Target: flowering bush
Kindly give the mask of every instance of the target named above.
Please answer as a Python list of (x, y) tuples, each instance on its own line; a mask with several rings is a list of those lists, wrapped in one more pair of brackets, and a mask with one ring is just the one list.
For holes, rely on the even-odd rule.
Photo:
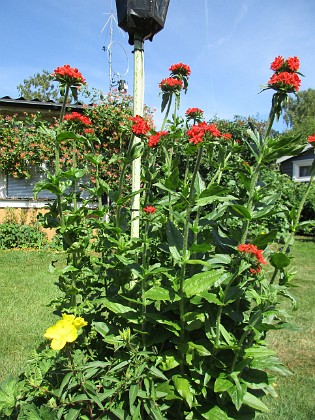
[[(294, 139), (270, 138), (273, 122), (287, 94), (276, 89), (266, 129), (262, 133), (250, 122), (247, 128), (241, 124), (229, 132), (229, 124), (203, 121), (201, 111), (186, 112), (186, 119), (177, 116), (179, 91), (164, 91), (161, 83), (162, 98), (167, 93), (166, 118), (174, 95), (175, 101), (172, 120), (164, 119), (161, 131), (157, 131), (141, 117), (126, 118), (121, 132), (142, 137), (141, 147), (124, 149), (121, 158), (120, 178), (117, 183), (110, 186), (95, 172), (95, 187), (85, 187), (90, 196), (77, 207), (78, 192), (69, 193), (69, 187), (83, 176), (77, 169), (65, 171), (57, 164), (47, 183), (38, 185), (36, 191), (47, 188), (57, 196), (46, 220), (56, 226), (62, 236), (68, 263), (60, 273), (58, 285), (65, 295), (53, 305), (63, 318), (45, 334), (53, 347), (39, 351), (18, 380), (2, 389), (0, 404), (3, 413), (11, 418), (36, 413), (40, 418), (127, 419), (211, 419), (254, 418), (256, 412), (269, 410), (260, 398), (265, 394), (277, 395), (274, 388), (275, 374), (288, 372), (268, 346), (264, 338), (269, 330), (285, 328), (285, 312), (277, 307), (281, 298), (291, 298), (288, 249), (299, 223), (299, 217), (307, 191), (296, 214), (291, 216), (291, 230), (279, 252), (270, 247), (277, 235), (277, 229), (256, 233), (257, 224), (273, 213), (278, 194), (261, 182), (262, 169), (283, 155), (299, 153), (300, 149)], [(133, 195), (125, 184), (126, 169), (140, 155), (144, 161), (141, 177), (140, 237), (130, 237), (131, 212), (130, 203)], [(170, 68), (176, 80), (189, 79), (188, 66), (181, 63)], [(59, 126), (57, 139), (69, 138), (75, 141), (90, 141), (75, 132), (63, 132)], [(236, 156), (243, 142), (247, 142), (248, 160)], [(105, 192), (110, 196), (110, 203), (98, 202), (97, 209), (94, 200)], [(86, 156), (98, 168), (102, 155)], [(203, 176), (203, 161), (208, 165), (207, 177)], [(81, 335), (76, 330), (84, 326)], [(228, 182), (224, 173), (230, 174)]]

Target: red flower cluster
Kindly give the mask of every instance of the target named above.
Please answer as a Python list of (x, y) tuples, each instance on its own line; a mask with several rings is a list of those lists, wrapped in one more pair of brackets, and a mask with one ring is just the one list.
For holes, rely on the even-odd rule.
[(143, 208), (143, 211), (149, 214), (154, 214), (156, 210), (156, 208), (152, 206), (147, 206)]
[(84, 128), (84, 132), (87, 134), (92, 134), (96, 131), (92, 128), (86, 128), (85, 130)]
[(189, 142), (190, 142), (196, 145), (196, 144), (200, 143), (204, 140), (204, 136), (208, 134), (215, 138), (219, 138), (222, 137), (227, 138), (229, 137), (229, 133), (227, 133), (223, 135), (218, 129), (214, 123), (207, 124), (206, 122), (201, 122), (197, 124), (196, 124), (191, 127), (191, 129), (187, 130), (187, 134), (189, 138)]
[(186, 110), (185, 114), (188, 120), (189, 119), (198, 119), (200, 120), (202, 118), (203, 114), (204, 111), (200, 109), (195, 107), (196, 108), (190, 108)]
[(150, 127), (148, 123), (144, 120), (144, 118), (138, 115), (137, 115), (134, 117), (129, 118), (133, 123), (132, 128), (131, 128), (133, 133), (136, 135), (146, 135), (150, 129)]
[(85, 84), (86, 81), (78, 70), (77, 68), (73, 68), (66, 64), (66, 65), (56, 68), (52, 74), (52, 78), (53, 76), (56, 81), (69, 85), (67, 86), (80, 86), (81, 84)]
[(308, 136), (308, 143), (309, 143), (314, 146), (315, 146), (315, 134), (311, 136)]
[(299, 89), (301, 84), (301, 80), (297, 74), (296, 73), (286, 72), (282, 72), (280, 73), (276, 73), (272, 76), (268, 82), (268, 85), (274, 89), (280, 91), (287, 93), (293, 92), (297, 92)]
[(172, 65), (169, 69), (169, 71), (174, 75), (182, 76), (186, 77), (190, 76), (191, 72), (191, 70), (189, 66), (185, 64), (181, 63), (180, 63)]
[(240, 244), (237, 249), (241, 252), (248, 254), (249, 254), (250, 257), (254, 257), (256, 261), (254, 263), (254, 267), (251, 267), (250, 270), (251, 274), (256, 274), (260, 272), (261, 270), (261, 265), (267, 264), (263, 256), (263, 251), (258, 249), (255, 245), (251, 244)]
[(290, 57), (286, 60), (281, 56), (277, 56), (271, 64), (270, 69), (277, 72), (288, 71), (295, 72), (299, 70), (300, 64), (298, 57)]
[(159, 83), (159, 86), (163, 92), (174, 92), (179, 91), (183, 88), (183, 84), (182, 80), (179, 80), (175, 78), (171, 77), (164, 79)]
[(76, 121), (80, 122), (84, 125), (86, 126), (90, 126), (92, 125), (92, 121), (88, 117), (81, 114), (77, 112), (73, 112), (70, 114), (68, 114), (64, 116), (64, 120), (67, 121)]
[(296, 57), (290, 57), (286, 60), (281, 56), (279, 56), (272, 62), (270, 68), (276, 73), (268, 80), (268, 87), (273, 89), (279, 92), (284, 93), (296, 92), (300, 89), (301, 81), (297, 73), (300, 66), (300, 60)]
[(155, 134), (148, 137), (148, 145), (149, 147), (153, 147), (157, 145), (159, 142), (161, 138), (161, 137), (165, 136), (169, 134), (167, 131), (162, 131), (155, 133)]

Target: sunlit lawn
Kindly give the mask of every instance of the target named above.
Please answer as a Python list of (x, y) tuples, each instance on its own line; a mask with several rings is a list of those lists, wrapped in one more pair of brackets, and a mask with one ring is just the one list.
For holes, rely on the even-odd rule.
[[(0, 334), (0, 381), (11, 375), (15, 375), (20, 372), (33, 349), (42, 341), (45, 329), (57, 319), (52, 313), (51, 308), (47, 307), (50, 301), (58, 296), (58, 290), (54, 283), (57, 275), (49, 273), (48, 268), (52, 260), (62, 260), (62, 256), (46, 252), (24, 251), (0, 251), (0, 305), (1, 311)], [(298, 310), (292, 313), (292, 320), (300, 329), (296, 331), (278, 331), (269, 335), (270, 346), (277, 351), (281, 359), (292, 372), (292, 376), (278, 379), (277, 388), (278, 399), (267, 398), (265, 402), (271, 407), (270, 415), (260, 415), (258, 419), (300, 420), (315, 419), (315, 401), (314, 397), (315, 381), (315, 270), (315, 242), (311, 240), (297, 240), (293, 248), (293, 266), (297, 273), (294, 283), (298, 287), (291, 290), (298, 302)]]

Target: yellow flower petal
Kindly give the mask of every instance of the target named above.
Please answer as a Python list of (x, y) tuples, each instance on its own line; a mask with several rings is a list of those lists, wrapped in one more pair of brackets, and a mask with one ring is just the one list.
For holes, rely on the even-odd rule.
[(79, 329), (89, 324), (81, 317), (77, 317), (73, 322), (74, 325), (76, 329)]
[(68, 321), (73, 322), (75, 318), (75, 316), (74, 315), (64, 314), (66, 313), (62, 314), (62, 320), (64, 321)]
[(51, 348), (54, 350), (60, 350), (65, 346), (67, 341), (64, 339), (60, 338), (58, 339), (53, 339), (51, 343)]

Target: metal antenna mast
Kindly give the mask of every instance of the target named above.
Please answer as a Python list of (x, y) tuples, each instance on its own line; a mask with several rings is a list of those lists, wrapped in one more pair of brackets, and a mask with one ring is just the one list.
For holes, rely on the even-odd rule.
[[(107, 53), (108, 57), (109, 71), (109, 91), (113, 91), (112, 90), (116, 84), (119, 90), (124, 91), (127, 89), (126, 82), (120, 79), (121, 77), (126, 76), (129, 70), (129, 62), (127, 54), (123, 46), (119, 43), (113, 40), (113, 23), (115, 22), (118, 29), (119, 29), (123, 36), (125, 36), (121, 29), (118, 27), (118, 23), (114, 15), (113, 11), (108, 15), (110, 15), (102, 29), (101, 32), (102, 33), (108, 25), (109, 29), (109, 42), (108, 46), (103, 46), (103, 51)], [(127, 68), (124, 74), (119, 74), (121, 73), (116, 72), (113, 66), (113, 45), (119, 46), (123, 51), (125, 55), (127, 62)], [(115, 81), (116, 76), (118, 80)]]

